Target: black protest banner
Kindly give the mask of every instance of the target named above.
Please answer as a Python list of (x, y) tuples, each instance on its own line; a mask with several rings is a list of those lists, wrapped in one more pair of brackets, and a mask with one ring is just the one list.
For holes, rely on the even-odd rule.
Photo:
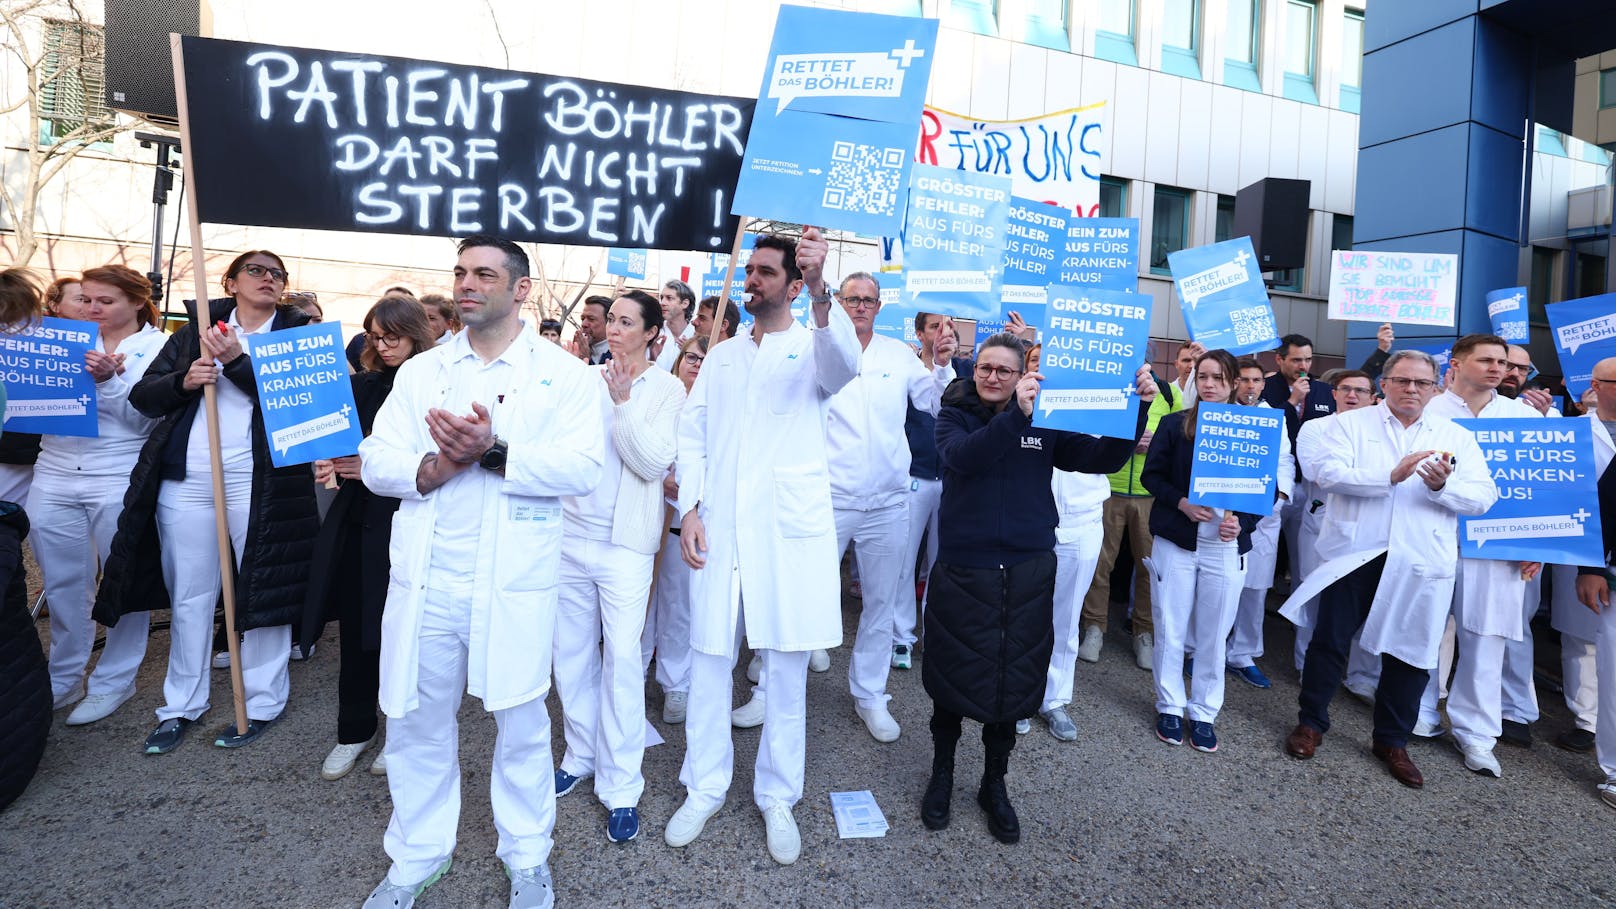
[(188, 160), (194, 170), (201, 220), (217, 223), (451, 236), (488, 232), (524, 241), (681, 250), (726, 250), (738, 219), (729, 213), (755, 100), (416, 60), (186, 37), (183, 46), (190, 129)]

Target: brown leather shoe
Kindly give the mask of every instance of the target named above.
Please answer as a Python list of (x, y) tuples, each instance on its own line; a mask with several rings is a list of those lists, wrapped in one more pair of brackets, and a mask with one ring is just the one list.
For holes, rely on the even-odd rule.
[(1313, 757), (1318, 746), (1322, 740), (1322, 733), (1316, 729), (1305, 724), (1299, 724), (1287, 737), (1285, 744), (1285, 749), (1288, 754), (1298, 759), (1309, 759)]
[(1405, 748), (1385, 746), (1380, 744), (1375, 744), (1372, 749), (1374, 756), (1386, 764), (1391, 775), (1405, 786), (1418, 789), (1423, 787), (1423, 776), (1410, 758)]

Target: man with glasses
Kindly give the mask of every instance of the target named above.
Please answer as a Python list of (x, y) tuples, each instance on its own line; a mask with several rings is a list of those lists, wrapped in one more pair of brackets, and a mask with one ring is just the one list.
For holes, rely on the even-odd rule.
[[(1452, 606), (1458, 652), (1447, 698), (1447, 713), (1456, 746), (1469, 770), (1501, 777), (1501, 767), (1492, 751), (1501, 731), (1501, 676), (1506, 642), (1522, 638), (1522, 605), (1526, 585), (1542, 568), (1539, 562), (1460, 558), (1456, 594)], [(1429, 413), (1451, 419), (1540, 418), (1541, 414), (1528, 404), (1497, 392), (1506, 372), (1508, 343), (1495, 335), (1473, 334), (1458, 338), (1451, 350), (1447, 389), (1429, 403)], [(1443, 734), (1438, 706), (1441, 672), (1433, 675), (1423, 695), (1416, 735), (1432, 738)]]
[(1596, 467), (1599, 472), (1598, 505), (1603, 536), (1602, 545), (1606, 567), (1579, 567), (1576, 582), (1577, 599), (1597, 616), (1597, 721), (1595, 750), (1605, 781), (1596, 787), (1600, 797), (1608, 806), (1616, 807), (1616, 609), (1612, 608), (1611, 594), (1612, 568), (1616, 566), (1616, 472), (1609, 468), (1615, 450), (1611, 441), (1616, 435), (1616, 357), (1601, 359), (1593, 368), (1590, 385), (1596, 399), (1595, 407), (1588, 416), (1594, 422)]
[[(1399, 782), (1414, 789), (1423, 786), (1423, 777), (1405, 750), (1417, 716), (1420, 696), (1435, 665), (1454, 584), (1458, 514), (1483, 514), (1499, 495), (1472, 434), (1446, 419), (1424, 411), (1438, 389), (1435, 359), (1420, 351), (1402, 350), (1389, 356), (1382, 380), (1385, 402), (1331, 418), (1297, 453), (1304, 472), (1328, 496), (1328, 512), (1318, 542), (1322, 570), (1337, 578), (1321, 592), (1316, 626), (1306, 657), (1299, 700), (1299, 723), (1286, 739), (1285, 751), (1298, 759), (1312, 758), (1330, 726), (1328, 706), (1342, 680), (1351, 638), (1361, 627), (1363, 647), (1381, 656), (1382, 670), (1374, 708), (1373, 753)], [(1352, 556), (1379, 552), (1364, 563)]]

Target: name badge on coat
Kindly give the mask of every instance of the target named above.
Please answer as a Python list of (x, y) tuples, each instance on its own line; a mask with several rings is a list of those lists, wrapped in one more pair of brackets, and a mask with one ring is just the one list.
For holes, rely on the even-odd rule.
[(562, 511), (560, 505), (539, 504), (509, 499), (509, 521), (542, 524), (560, 519)]

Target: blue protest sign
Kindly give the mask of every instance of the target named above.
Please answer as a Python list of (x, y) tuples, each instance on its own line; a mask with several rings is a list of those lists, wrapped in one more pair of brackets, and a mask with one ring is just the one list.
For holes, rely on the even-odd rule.
[(1285, 430), (1283, 411), (1270, 408), (1202, 402), (1197, 409), (1189, 501), (1193, 504), (1264, 516), (1273, 510), (1281, 450), (1281, 435)]
[(1249, 237), (1242, 237), (1211, 245), (1169, 253), (1168, 260), (1183, 307), (1183, 316), (1191, 338), (1208, 349), (1222, 349), (1236, 356), (1272, 349), (1278, 345), (1277, 327), (1266, 289), (1256, 268), (1256, 259)]
[(1008, 326), (1007, 320), (1001, 316), (996, 315), (976, 320), (974, 330), (974, 346), (979, 348), (983, 341), (992, 336), (1006, 331)]
[(974, 319), (998, 315), (1003, 281), (1003, 262), (1010, 203), (1010, 181), (1006, 178), (920, 165), (914, 170), (905, 235), (905, 257), (904, 306), (917, 310)]
[(1460, 554), (1468, 558), (1527, 561), (1596, 567), (1605, 565), (1599, 509), (1586, 507), (1598, 501), (1592, 422), (1582, 418), (1519, 419), (1461, 419), (1453, 421), (1474, 433), (1500, 494), (1492, 508), (1479, 517), (1460, 516)]
[(880, 297), (882, 304), (875, 317), (873, 327), (875, 332), (915, 345), (920, 344), (915, 329), (916, 311), (903, 308), (901, 300), (902, 273), (884, 273), (878, 276), (881, 284)]
[(645, 278), (647, 267), (647, 252), (642, 249), (614, 248), (608, 249), (607, 274), (641, 281)]
[(1071, 218), (1068, 212), (1056, 206), (1013, 196), (1008, 215), (1004, 248), (1004, 273), (1001, 299), (1006, 311), (1015, 310), (1029, 326), (1042, 327), (1047, 289), (1050, 284), (1059, 283), (1057, 271), (1065, 254), (1066, 238)]
[[(745, 233), (742, 237), (742, 245), (736, 260), (736, 270), (743, 270), (755, 248), (757, 234), (751, 233)], [(715, 252), (710, 254), (709, 263), (709, 270), (720, 275), (727, 266), (729, 257), (728, 253)]]
[[(723, 296), (723, 276), (721, 268), (718, 274), (704, 276), (702, 280), (701, 293), (701, 299)], [(729, 298), (738, 303), (743, 302), (744, 275), (738, 268), (732, 278)]]
[(363, 436), (355, 411), (352, 390), (343, 359), (340, 324), (322, 322), (251, 337), (249, 349), (265, 431), (270, 444), (272, 464), (281, 467), (356, 453)]
[(1417, 344), (1401, 345), (1406, 349), (1428, 353), (1436, 362), (1439, 380), (1446, 373), (1451, 359), (1452, 341), (1421, 345)]
[(937, 20), (785, 5), (779, 10), (758, 108), (750, 129), (732, 210), (736, 214), (774, 218), (880, 236), (895, 234), (902, 223), (904, 197), (937, 34)]
[(1554, 346), (1561, 365), (1565, 383), (1573, 398), (1579, 400), (1589, 386), (1593, 368), (1599, 360), (1616, 355), (1616, 293), (1596, 296), (1547, 305), (1545, 311), (1552, 331)]
[(1138, 367), (1144, 363), (1149, 337), (1151, 297), (1137, 293), (1055, 285), (1049, 288), (1040, 369), (1045, 377), (1035, 408), (1032, 425), (1117, 438), (1134, 439), (1139, 401), (1133, 379)]
[(0, 375), (6, 389), (4, 431), (88, 437), (98, 436), (96, 383), (85, 367), (85, 353), (95, 348), (100, 326), (93, 322), (44, 317), (24, 328), (0, 334)]
[(1487, 292), (1486, 299), (1489, 317), (1494, 334), (1508, 342), (1520, 345), (1528, 344), (1529, 337), (1529, 324), (1527, 304), (1527, 287), (1512, 287)]
[(1074, 217), (1070, 219), (1065, 250), (1058, 277), (1061, 284), (1125, 291), (1137, 291), (1140, 248), (1139, 220), (1131, 218), (1088, 218)]

